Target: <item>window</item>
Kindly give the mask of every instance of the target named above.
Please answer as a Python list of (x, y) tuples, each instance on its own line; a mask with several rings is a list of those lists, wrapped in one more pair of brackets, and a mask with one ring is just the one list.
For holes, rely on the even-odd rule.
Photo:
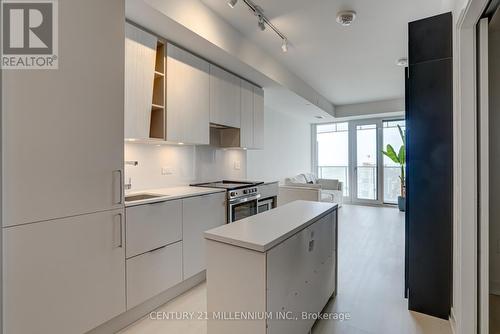
[(349, 196), (349, 124), (345, 122), (343, 123), (338, 123), (318, 125), (316, 126), (317, 131), (316, 135), (317, 141), (317, 149), (318, 159), (317, 163), (318, 169), (318, 177), (326, 179), (337, 179), (343, 183), (343, 188), (344, 196)]

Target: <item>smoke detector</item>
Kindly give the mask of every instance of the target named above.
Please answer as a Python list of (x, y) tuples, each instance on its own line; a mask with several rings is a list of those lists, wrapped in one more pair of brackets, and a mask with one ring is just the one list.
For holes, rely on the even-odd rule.
[(396, 65), (402, 67), (407, 67), (408, 65), (408, 59), (406, 58), (401, 58), (396, 61)]
[(336, 21), (343, 26), (350, 26), (355, 19), (356, 17), (356, 12), (354, 11), (342, 11), (337, 14)]

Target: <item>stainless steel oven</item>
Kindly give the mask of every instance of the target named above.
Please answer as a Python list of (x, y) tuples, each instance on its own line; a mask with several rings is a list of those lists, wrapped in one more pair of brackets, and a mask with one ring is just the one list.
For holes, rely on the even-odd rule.
[(228, 223), (230, 223), (255, 215), (258, 213), (258, 200), (261, 196), (258, 194), (255, 194), (244, 197), (241, 197), (228, 200)]
[(232, 223), (259, 213), (258, 208), (258, 201), (261, 196), (257, 187), (264, 182), (239, 181), (224, 180), (220, 181), (194, 184), (191, 186), (218, 188), (226, 189), (227, 197), (227, 223)]

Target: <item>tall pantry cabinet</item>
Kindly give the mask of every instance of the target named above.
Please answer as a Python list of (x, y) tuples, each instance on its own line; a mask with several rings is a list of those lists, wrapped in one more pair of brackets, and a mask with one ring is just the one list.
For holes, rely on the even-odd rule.
[(119, 0), (67, 0), (58, 2), (59, 20), (59, 70), (43, 70), (3, 71), (2, 103), (3, 113), (3, 183), (2, 187), (3, 207), (3, 293), (4, 333), (15, 334), (81, 334), (125, 311), (125, 257), (123, 243), (123, 209), (124, 67), (124, 2)]
[(452, 48), (453, 20), (451, 12), (409, 23), (409, 65), (407, 82), (406, 139), (406, 159), (407, 163), (406, 192), (406, 281), (409, 309), (445, 319), (449, 319), (452, 293), (452, 258), (453, 214), (453, 67)]

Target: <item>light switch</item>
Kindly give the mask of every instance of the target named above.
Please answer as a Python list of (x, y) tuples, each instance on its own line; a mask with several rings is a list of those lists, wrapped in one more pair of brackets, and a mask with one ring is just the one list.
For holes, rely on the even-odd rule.
[(164, 175), (172, 175), (173, 173), (173, 169), (170, 167), (162, 167), (161, 170), (161, 174)]
[(239, 160), (235, 160), (237, 161), (234, 161), (234, 169), (236, 170), (240, 170), (241, 168), (241, 164)]

